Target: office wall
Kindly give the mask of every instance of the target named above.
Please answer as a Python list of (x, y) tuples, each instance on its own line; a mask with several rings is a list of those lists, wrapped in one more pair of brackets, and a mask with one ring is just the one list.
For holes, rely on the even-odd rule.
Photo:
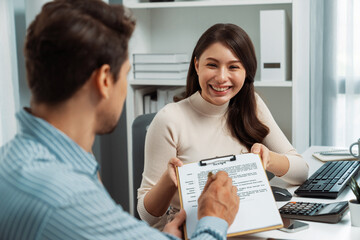
[(18, 83), (17, 62), (16, 55), (15, 32), (15, 28), (14, 17), (12, 13), (13, 7), (13, 2), (10, 0), (2, 0), (0, 3), (0, 54), (0, 71), (1, 73), (0, 86), (0, 146), (1, 146), (13, 138), (17, 130), (17, 126), (15, 118), (15, 112), (19, 109), (18, 94)]
[(19, 98), (20, 108), (22, 108), (29, 105), (31, 95), (27, 85), (26, 78), (25, 64), (23, 50), (24, 42), (26, 33), (25, 10), (25, 4), (24, 0), (14, 0), (14, 11), (15, 21), (16, 39), (17, 55), (18, 67), (19, 89)]

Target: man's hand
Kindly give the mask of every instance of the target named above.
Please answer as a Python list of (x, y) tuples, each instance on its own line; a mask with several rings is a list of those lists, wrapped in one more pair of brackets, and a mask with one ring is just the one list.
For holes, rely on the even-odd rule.
[(165, 225), (163, 232), (165, 232), (175, 236), (181, 239), (183, 238), (183, 232), (182, 228), (181, 228), (186, 218), (186, 214), (184, 209), (181, 209), (179, 213), (177, 213), (172, 221)]
[(237, 213), (239, 208), (239, 204), (240, 200), (237, 194), (237, 188), (232, 185), (232, 180), (225, 171), (221, 171), (214, 175), (210, 176), (198, 201), (198, 218), (200, 219), (206, 216), (211, 216), (218, 217), (223, 219), (227, 222), (229, 226), (232, 224)]

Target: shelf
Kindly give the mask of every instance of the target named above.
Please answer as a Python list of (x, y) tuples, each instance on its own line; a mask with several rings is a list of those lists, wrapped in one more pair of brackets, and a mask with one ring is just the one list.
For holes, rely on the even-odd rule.
[(127, 0), (129, 1), (124, 0), (123, 3), (126, 7), (134, 9), (158, 8), (165, 8), (188, 7), (203, 7), (220, 6), (224, 6), (247, 5), (264, 5), (283, 4), (292, 3), (292, 0), (214, 0), (186, 1), (164, 2), (139, 2), (136, 0)]
[[(128, 85), (135, 86), (186, 86), (186, 80), (130, 80)], [(292, 87), (292, 81), (255, 81), (254, 85), (256, 86), (254, 87)]]
[(129, 81), (129, 85), (134, 86), (162, 86), (160, 85), (169, 86), (185, 86), (186, 84), (186, 80), (169, 80), (166, 79), (162, 80), (131, 80)]
[(255, 87), (292, 87), (292, 81), (255, 81), (254, 84)]

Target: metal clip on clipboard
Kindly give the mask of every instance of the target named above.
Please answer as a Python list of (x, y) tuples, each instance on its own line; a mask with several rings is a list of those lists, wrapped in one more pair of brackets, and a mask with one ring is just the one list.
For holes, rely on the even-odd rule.
[(224, 156), (216, 157), (214, 158), (204, 159), (200, 161), (200, 166), (205, 166), (207, 165), (221, 163), (221, 162), (234, 161), (236, 160), (236, 156), (234, 155), (228, 155)]

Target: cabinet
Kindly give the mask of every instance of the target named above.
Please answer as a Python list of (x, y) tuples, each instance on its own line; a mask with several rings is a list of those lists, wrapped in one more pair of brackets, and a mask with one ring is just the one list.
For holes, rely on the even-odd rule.
[[(192, 51), (200, 35), (208, 28), (216, 23), (233, 23), (239, 25), (248, 33), (254, 44), (258, 61), (258, 69), (255, 80), (256, 90), (267, 104), (280, 127), (300, 153), (308, 147), (309, 139), (309, 125), (308, 121), (309, 111), (309, 0), (210, 0), (162, 2), (153, 3), (143, 0), (123, 0), (123, 4), (132, 10), (137, 20), (137, 25), (129, 46), (129, 56), (132, 63), (132, 53), (177, 53), (184, 52), (191, 56)], [(283, 9), (292, 28), (291, 32), (292, 58), (291, 56), (292, 76), (290, 81), (262, 82), (260, 74), (260, 10)], [(128, 79), (128, 95), (126, 105), (128, 150), (129, 174), (132, 174), (132, 145), (131, 127), (134, 119), (134, 92), (136, 88), (147, 86), (184, 86), (186, 81), (162, 80), (141, 81), (133, 79), (133, 73), (130, 73)], [(130, 195), (130, 204), (134, 198), (134, 193)], [(132, 176), (129, 176), (129, 181), (132, 185)]]

